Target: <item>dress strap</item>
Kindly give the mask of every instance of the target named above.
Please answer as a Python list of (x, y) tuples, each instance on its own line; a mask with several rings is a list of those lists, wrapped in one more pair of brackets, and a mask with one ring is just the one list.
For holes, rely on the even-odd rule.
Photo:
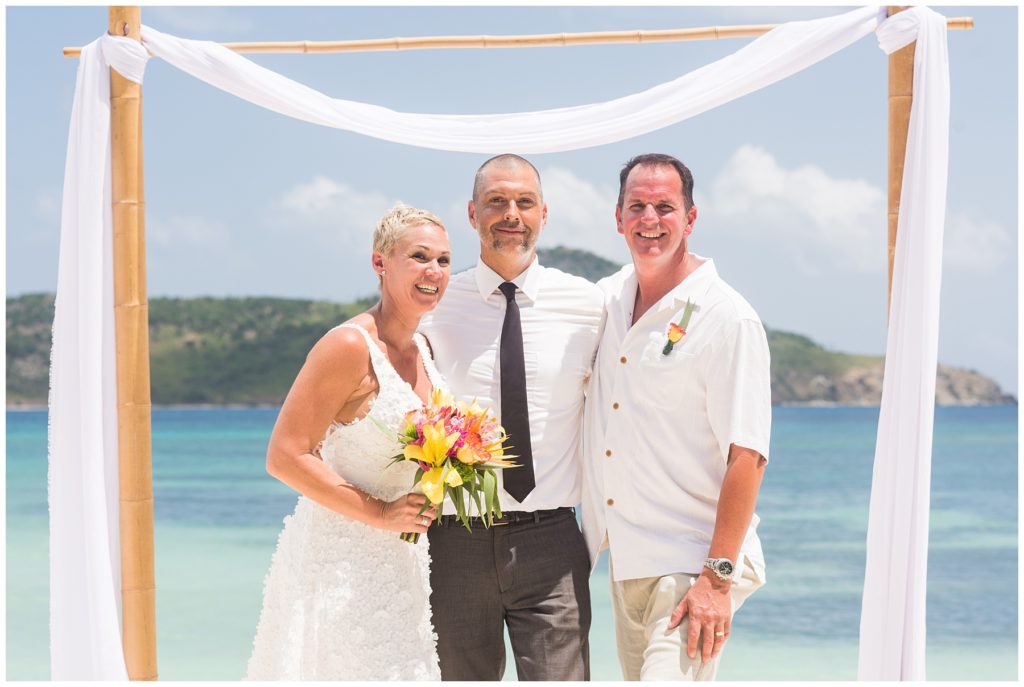
[(425, 336), (418, 332), (414, 332), (413, 338), (417, 345), (419, 350), (425, 371), (433, 389), (440, 389), (447, 391), (440, 374), (435, 365), (428, 345)]
[(392, 374), (397, 377), (399, 373), (396, 372), (385, 354), (373, 339), (365, 328), (358, 324), (354, 323), (345, 323), (338, 326), (357, 330), (362, 334), (368, 346), (371, 363), (378, 380), (380, 380), (382, 374)]

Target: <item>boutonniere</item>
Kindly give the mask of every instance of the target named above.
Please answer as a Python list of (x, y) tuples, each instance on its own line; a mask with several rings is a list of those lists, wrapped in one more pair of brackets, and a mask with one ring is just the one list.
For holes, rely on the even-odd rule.
[(687, 328), (694, 308), (694, 303), (688, 298), (682, 317), (678, 323), (670, 322), (667, 334), (667, 340), (662, 352), (663, 355), (669, 355), (675, 345), (685, 337)]

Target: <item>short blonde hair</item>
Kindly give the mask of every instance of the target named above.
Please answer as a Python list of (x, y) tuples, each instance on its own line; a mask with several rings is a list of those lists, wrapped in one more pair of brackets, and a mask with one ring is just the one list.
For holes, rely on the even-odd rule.
[(384, 255), (390, 255), (401, 236), (409, 229), (426, 224), (434, 224), (446, 233), (446, 228), (441, 220), (431, 212), (409, 206), (399, 201), (379, 221), (374, 231), (373, 238), (373, 250)]

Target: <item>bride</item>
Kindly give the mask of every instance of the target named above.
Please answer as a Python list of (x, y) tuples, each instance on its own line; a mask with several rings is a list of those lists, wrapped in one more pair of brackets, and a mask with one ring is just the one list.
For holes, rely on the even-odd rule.
[(270, 439), (267, 454), (267, 472), (301, 493), (293, 515), (286, 517), (264, 586), (263, 605), (247, 673), (250, 680), (440, 680), (429, 602), (429, 560), (426, 536), (413, 545), (399, 539), (400, 532), (426, 533), (437, 512), (429, 507), (420, 515), (425, 496), (409, 493), (417, 465), (406, 460), (384, 469), (401, 448), (395, 436), (405, 413), (425, 403), (433, 388), (443, 385), (423, 336), (415, 332), (421, 316), (435, 307), (449, 282), (450, 244), (442, 222), (429, 212), (398, 204), (381, 219), (374, 233), (372, 264), (380, 279), (381, 299), (374, 307), (330, 331), (314, 345), (285, 400)]

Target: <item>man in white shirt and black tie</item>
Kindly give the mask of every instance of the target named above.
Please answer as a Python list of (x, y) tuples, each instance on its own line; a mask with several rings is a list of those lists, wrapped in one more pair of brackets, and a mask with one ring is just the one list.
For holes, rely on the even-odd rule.
[(769, 352), (764, 329), (752, 306), (718, 276), (713, 260), (692, 253), (687, 244), (697, 218), (691, 172), (678, 159), (653, 153), (632, 158), (620, 172), (620, 195), (614, 215), (634, 262), (598, 284), (606, 295), (606, 318), (586, 408), (583, 510), (583, 526), (592, 562), (608, 546), (618, 653), (626, 680), (711, 680), (715, 675), (720, 653), (730, 633), (732, 614), (764, 581), (764, 563), (753, 510), (768, 457), (771, 414)]
[(508, 631), (520, 680), (589, 680), (589, 630), (591, 617), (586, 546), (572, 510), (581, 498), (581, 434), (585, 387), (593, 364), (603, 312), (603, 298), (597, 287), (583, 279), (538, 264), (535, 245), (548, 217), (538, 172), (528, 161), (516, 155), (500, 155), (485, 162), (477, 172), (468, 209), (469, 221), (480, 237), (480, 257), (475, 267), (452, 277), (441, 305), (421, 322), (439, 368), (455, 397), (493, 408), (508, 433), (509, 452), (521, 466), (499, 471), (502, 518), (488, 529), (476, 518), (470, 533), (454, 518), (450, 502), (430, 532), (432, 608), (443, 680), (500, 680), (505, 668), (504, 626)]

